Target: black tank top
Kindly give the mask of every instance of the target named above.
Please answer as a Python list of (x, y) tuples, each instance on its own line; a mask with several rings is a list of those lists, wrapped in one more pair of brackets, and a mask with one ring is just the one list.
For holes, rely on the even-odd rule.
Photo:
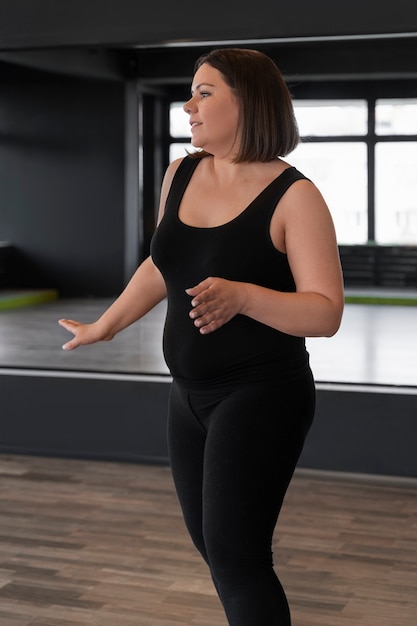
[(152, 239), (151, 254), (154, 262), (161, 272), (166, 283), (168, 304), (163, 341), (164, 356), (173, 377), (186, 386), (195, 388), (239, 382), (243, 383), (273, 380), (278, 376), (290, 377), (309, 363), (304, 338), (290, 336), (243, 315), (238, 315), (214, 332), (202, 336), (189, 316), (192, 298), (185, 293), (185, 289), (192, 287), (210, 276), (255, 284), (283, 292), (295, 292), (295, 284), (286, 255), (275, 248), (270, 237), (270, 221), (278, 202), (287, 189), (296, 181), (306, 178), (293, 167), (287, 169), (264, 189), (237, 217), (220, 226), (203, 228), (186, 225), (179, 219), (178, 212), (182, 196), (200, 159), (185, 157), (177, 170), (168, 195), (164, 215)]

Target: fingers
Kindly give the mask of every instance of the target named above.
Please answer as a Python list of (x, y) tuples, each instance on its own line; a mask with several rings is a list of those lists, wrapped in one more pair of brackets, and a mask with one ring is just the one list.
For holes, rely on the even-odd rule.
[(204, 335), (212, 332), (216, 330), (222, 326), (226, 322), (215, 319), (211, 319), (211, 316), (204, 316), (195, 320), (194, 324), (198, 328), (200, 333)]
[(207, 279), (196, 286), (192, 288), (186, 290), (187, 295), (192, 296), (191, 305), (193, 308), (190, 312), (190, 317), (194, 319), (203, 316), (205, 311), (207, 310), (207, 305), (215, 296), (213, 285), (209, 281), (212, 279)]
[(209, 291), (213, 286), (215, 279), (208, 278), (203, 281), (194, 287), (185, 290), (187, 294), (193, 298), (190, 304), (194, 307), (197, 306), (203, 302), (210, 300), (210, 295)]
[(221, 320), (221, 311), (216, 309), (210, 309), (207, 305), (203, 304), (192, 309), (189, 314), (191, 319), (194, 321), (194, 325), (199, 329), (201, 334), (206, 334), (215, 330), (221, 326), (223, 322)]
[(230, 319), (228, 315), (225, 299), (227, 294), (226, 289), (227, 281), (217, 278), (207, 278), (196, 286), (186, 290), (187, 294), (192, 297), (191, 305), (193, 307), (189, 314), (191, 319), (194, 320), (194, 324), (199, 330), (201, 334), (207, 334), (216, 330)]
[(65, 319), (59, 319), (57, 323), (70, 332), (74, 332), (75, 328), (79, 325), (79, 323), (73, 320)]
[(80, 325), (79, 323), (73, 320), (61, 319), (57, 323), (64, 328), (69, 332), (73, 333), (75, 336), (73, 339), (63, 344), (62, 349), (67, 351), (74, 349), (78, 347), (79, 343), (76, 336), (77, 330)]
[(74, 349), (80, 345), (74, 340), (72, 340), (62, 345), (62, 349), (65, 351), (68, 351)]
[(209, 310), (206, 306), (202, 305), (191, 310), (189, 314), (190, 318), (194, 321), (194, 325), (201, 330), (203, 334), (208, 331), (208, 327), (211, 325), (213, 331), (214, 329), (213, 325), (215, 321), (216, 312), (212, 310)]
[(216, 330), (228, 322), (236, 315), (242, 311), (244, 300), (245, 288), (243, 283), (217, 277), (209, 277), (194, 287), (186, 290), (187, 294), (192, 297), (191, 304), (193, 307), (189, 314), (195, 325), (203, 335)]

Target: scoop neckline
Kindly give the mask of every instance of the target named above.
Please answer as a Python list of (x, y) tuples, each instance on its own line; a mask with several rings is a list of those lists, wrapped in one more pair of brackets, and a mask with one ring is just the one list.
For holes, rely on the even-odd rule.
[[(176, 216), (177, 222), (186, 228), (201, 231), (207, 231), (220, 229), (232, 224), (238, 220), (249, 211), (252, 206), (268, 189), (289, 170), (294, 170), (296, 166), (290, 166), (285, 169), (265, 187), (261, 190), (258, 194), (240, 213), (230, 220), (221, 224), (214, 226), (196, 226), (187, 224), (180, 219), (179, 214), (180, 206), (186, 187), (180, 197), (176, 211)], [(196, 168), (195, 167), (187, 184), (189, 183)]]

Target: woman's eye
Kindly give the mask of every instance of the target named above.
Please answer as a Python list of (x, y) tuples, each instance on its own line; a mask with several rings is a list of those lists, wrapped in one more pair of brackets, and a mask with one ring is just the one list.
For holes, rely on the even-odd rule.
[(208, 92), (200, 92), (200, 96), (203, 98), (204, 98), (210, 95)]

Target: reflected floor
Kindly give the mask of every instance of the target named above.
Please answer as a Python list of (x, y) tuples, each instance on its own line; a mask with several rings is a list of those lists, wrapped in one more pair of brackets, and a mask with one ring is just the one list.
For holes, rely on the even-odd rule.
[[(169, 375), (162, 353), (162, 334), (166, 303), (162, 303), (144, 318), (123, 331), (112, 341), (81, 348), (71, 352), (62, 351), (61, 346), (71, 336), (56, 323), (61, 316), (87, 322), (95, 320), (112, 301), (107, 299), (81, 300), (70, 299), (52, 302), (25, 308), (0, 312), (0, 368), (25, 368), (69, 370), (137, 374)], [(347, 304), (340, 331), (333, 338), (313, 338), (306, 340), (316, 381), (321, 382), (411, 386), (417, 386), (417, 307)]]

